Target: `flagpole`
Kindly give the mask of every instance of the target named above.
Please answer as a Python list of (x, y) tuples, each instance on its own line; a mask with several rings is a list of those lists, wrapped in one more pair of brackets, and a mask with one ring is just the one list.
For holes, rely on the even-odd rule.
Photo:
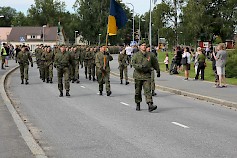
[(106, 38), (106, 48), (108, 45), (108, 39), (109, 33), (107, 33)]
[(152, 3), (151, 0), (150, 1), (150, 17), (149, 30), (149, 44), (151, 48), (152, 44), (152, 22), (151, 19), (152, 21), (151, 14), (151, 7)]

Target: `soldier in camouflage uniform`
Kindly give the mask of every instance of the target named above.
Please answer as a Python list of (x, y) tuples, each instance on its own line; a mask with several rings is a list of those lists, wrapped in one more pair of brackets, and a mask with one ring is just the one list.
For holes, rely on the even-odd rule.
[(121, 83), (119, 84), (123, 84), (123, 74), (124, 72), (125, 80), (126, 80), (125, 84), (127, 85), (129, 84), (128, 79), (128, 71), (127, 67), (129, 64), (129, 59), (126, 53), (125, 49), (123, 49), (119, 55), (118, 58), (120, 73), (120, 77)]
[(152, 95), (151, 92), (151, 68), (154, 68), (157, 72), (157, 77), (160, 77), (160, 71), (158, 62), (156, 57), (151, 53), (150, 52), (146, 52), (146, 44), (145, 42), (141, 42), (140, 49), (140, 51), (135, 54), (132, 59), (132, 64), (135, 70), (134, 69), (133, 77), (135, 81), (135, 101), (137, 105), (136, 110), (139, 111), (140, 111), (140, 103), (142, 100), (142, 94), (141, 96), (142, 87), (144, 88), (144, 92), (146, 100), (147, 105), (148, 103), (148, 108), (149, 112), (151, 112), (156, 109), (157, 109), (157, 106), (153, 105)]
[(75, 45), (71, 54), (72, 61), (71, 76), (72, 83), (74, 83), (76, 80), (76, 83), (80, 83), (79, 78), (79, 68), (80, 56), (80, 52)]
[[(91, 78), (92, 72), (92, 68), (94, 64), (94, 59), (95, 61), (94, 57), (95, 58), (94, 54), (93, 47), (88, 48), (88, 51), (86, 51), (85, 58), (84, 58), (87, 64), (87, 71), (89, 75), (89, 80), (93, 79)], [(85, 66), (86, 68), (86, 65)]]
[(101, 96), (102, 94), (103, 90), (103, 86), (104, 82), (106, 84), (106, 88), (107, 96), (110, 96), (112, 94), (110, 84), (110, 69), (109, 62), (113, 60), (113, 57), (107, 52), (107, 48), (106, 46), (102, 46), (100, 50), (100, 52), (96, 53), (95, 64), (96, 62), (96, 72), (99, 85), (99, 90)]
[(37, 67), (39, 70), (40, 75), (40, 79), (42, 79), (42, 72), (41, 57), (43, 52), (42, 45), (38, 45), (38, 46), (35, 50), (35, 55), (36, 59)]
[[(151, 68), (151, 86), (152, 96), (156, 96), (157, 94), (155, 92), (155, 75), (154, 68)], [(154, 54), (154, 55), (157, 59), (157, 53), (156, 55), (153, 51), (155, 50), (151, 51), (150, 45), (148, 45), (146, 49), (147, 52), (152, 52), (150, 53)]]
[(29, 62), (31, 62), (31, 67), (33, 67), (33, 61), (30, 53), (27, 47), (28, 46), (23, 45), (22, 48), (17, 57), (17, 60), (20, 66), (21, 80), (22, 81), (21, 84), (24, 84), (24, 80), (25, 78), (25, 83), (26, 85), (29, 84), (28, 80), (28, 76)]
[(47, 50), (43, 53), (42, 58), (45, 59), (44, 66), (44, 76), (48, 84), (49, 82), (52, 83), (53, 83), (52, 78), (53, 80), (53, 69), (54, 55), (53, 51), (52, 51), (50, 46), (49, 46), (45, 49)]
[(70, 90), (69, 72), (69, 66), (72, 62), (69, 52), (66, 52), (66, 48), (65, 45), (61, 45), (60, 50), (55, 54), (54, 63), (56, 65), (53, 65), (57, 68), (58, 84), (58, 88), (60, 92), (60, 93), (59, 97), (63, 97), (63, 78), (64, 76), (64, 81), (66, 92), (66, 96), (70, 96), (69, 92)]

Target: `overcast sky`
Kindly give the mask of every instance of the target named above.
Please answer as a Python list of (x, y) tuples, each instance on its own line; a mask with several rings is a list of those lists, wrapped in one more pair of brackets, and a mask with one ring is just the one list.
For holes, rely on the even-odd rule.
[[(29, 9), (31, 5), (34, 4), (34, 0), (15, 0), (13, 3), (13, 0), (0, 0), (1, 1), (0, 4), (1, 7), (5, 6), (9, 6), (16, 9), (17, 11), (21, 11), (26, 14), (28, 7)], [(122, 0), (122, 2), (127, 3), (131, 3), (133, 4), (135, 9), (135, 13), (142, 14), (143, 14), (148, 11), (149, 11), (150, 5), (150, 1), (148, 0)], [(72, 7), (75, 1), (76, 0), (63, 0), (61, 1), (65, 1), (66, 5), (67, 5), (66, 9), (71, 12), (73, 12), (73, 11)], [(162, 0), (157, 0), (156, 4), (160, 3), (161, 1)], [(132, 6), (128, 4), (126, 5), (132, 9)]]

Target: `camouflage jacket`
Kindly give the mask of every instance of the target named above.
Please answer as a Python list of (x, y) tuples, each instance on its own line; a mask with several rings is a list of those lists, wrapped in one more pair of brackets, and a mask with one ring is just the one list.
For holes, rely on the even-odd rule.
[(31, 55), (29, 51), (23, 52), (21, 51), (18, 53), (17, 60), (20, 65), (22, 64), (23, 65), (29, 65), (29, 60), (32, 64), (33, 62)]
[(125, 67), (129, 64), (129, 60), (127, 54), (123, 53), (119, 54), (118, 58), (119, 66), (121, 67)]
[(41, 48), (36, 48), (35, 50), (35, 54), (36, 60), (41, 60), (41, 58), (43, 51)]
[(70, 56), (69, 52), (65, 52), (63, 53), (60, 51), (55, 54), (54, 63), (57, 68), (60, 68), (69, 67), (69, 64), (73, 63), (72, 62), (71, 56)]
[(54, 55), (53, 51), (49, 51), (51, 52), (44, 52), (42, 56), (42, 58), (44, 58), (46, 63), (44, 64), (49, 65), (53, 64), (54, 60)]
[(100, 71), (105, 70), (107, 72), (111, 71), (110, 70), (109, 61), (112, 61), (113, 59), (113, 58), (109, 53), (103, 52), (97, 52), (95, 57), (95, 61), (96, 67), (98, 72), (102, 72)]
[(159, 64), (157, 59), (153, 54), (149, 52), (145, 52), (144, 54), (140, 51), (135, 54), (134, 55), (132, 59), (132, 64), (134, 68), (133, 78), (137, 80), (146, 80), (151, 78), (151, 71), (153, 67), (157, 72), (160, 71)]

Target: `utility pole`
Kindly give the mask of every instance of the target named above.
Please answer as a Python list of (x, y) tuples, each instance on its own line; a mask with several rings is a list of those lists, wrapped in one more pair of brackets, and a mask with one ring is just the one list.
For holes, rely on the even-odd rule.
[(178, 34), (177, 30), (178, 24), (178, 19), (177, 15), (178, 17), (177, 12), (177, 0), (174, 0), (174, 8), (175, 14), (174, 12), (175, 16), (175, 22), (174, 20), (175, 29), (175, 44), (177, 47), (178, 43)]

